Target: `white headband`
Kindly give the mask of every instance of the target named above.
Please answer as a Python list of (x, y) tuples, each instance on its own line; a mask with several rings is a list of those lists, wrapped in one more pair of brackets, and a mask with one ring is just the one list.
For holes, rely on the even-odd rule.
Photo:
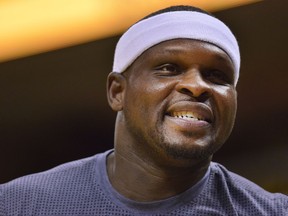
[(235, 85), (237, 82), (239, 77), (240, 61), (240, 54), (238, 44), (236, 38), (227, 26), (221, 21), (209, 15), (200, 12), (184, 11), (176, 11), (174, 12), (168, 12), (153, 16), (149, 18), (140, 21), (132, 26), (122, 35), (117, 44), (114, 57), (113, 70), (115, 72), (124, 72), (144, 51), (157, 44), (164, 41), (180, 38), (193, 39), (208, 42), (213, 44), (224, 50), (230, 57), (233, 63), (235, 71)]

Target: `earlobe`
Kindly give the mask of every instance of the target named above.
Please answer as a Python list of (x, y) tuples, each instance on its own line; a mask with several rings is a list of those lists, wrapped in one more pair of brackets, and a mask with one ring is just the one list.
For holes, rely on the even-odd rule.
[(108, 102), (111, 108), (115, 111), (120, 111), (123, 109), (124, 93), (126, 85), (126, 81), (124, 76), (120, 73), (112, 72), (108, 75), (107, 82), (107, 96)]

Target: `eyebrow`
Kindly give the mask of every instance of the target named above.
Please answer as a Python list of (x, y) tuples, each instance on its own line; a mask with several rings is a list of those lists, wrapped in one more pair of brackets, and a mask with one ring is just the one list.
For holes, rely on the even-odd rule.
[[(212, 53), (211, 51), (207, 51), (211, 54), (210, 56), (220, 61), (220, 62), (229, 63), (233, 64), (231, 57), (223, 50), (220, 48), (216, 46), (218, 48), (222, 51), (223, 51), (223, 55), (222, 53)], [(184, 52), (186, 52), (180, 48), (179, 48), (176, 46), (164, 47), (162, 50), (156, 51), (162, 54), (174, 54), (172, 55), (180, 54)], [(224, 57), (224, 53), (229, 58)], [(226, 60), (229, 59), (229, 61)]]
[[(215, 54), (215, 57), (216, 59), (221, 61), (222, 62), (229, 63), (233, 64), (231, 57), (224, 51), (223, 51), (227, 56), (228, 58), (225, 58), (223, 55)], [(229, 59), (229, 62), (228, 60)]]
[(173, 47), (169, 46), (171, 47), (163, 47), (165, 48), (160, 51), (159, 49), (159, 52), (170, 54), (176, 54), (181, 53), (184, 51), (180, 48), (175, 47), (177, 46)]

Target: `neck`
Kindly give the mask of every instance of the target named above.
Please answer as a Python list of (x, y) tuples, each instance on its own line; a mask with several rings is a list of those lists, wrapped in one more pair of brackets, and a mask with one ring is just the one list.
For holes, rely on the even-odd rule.
[(169, 162), (173, 165), (159, 165), (159, 163), (154, 163), (153, 161), (143, 160), (143, 158), (150, 158), (136, 155), (131, 151), (126, 155), (127, 151), (123, 152), (115, 147), (115, 152), (108, 157), (107, 164), (107, 169), (109, 178), (112, 185), (119, 193), (128, 198), (137, 201), (147, 202), (165, 199), (181, 193), (188, 189), (198, 182), (205, 174), (210, 163), (211, 158), (193, 163), (185, 163), (185, 167), (181, 161), (181, 166), (174, 166), (178, 163)]

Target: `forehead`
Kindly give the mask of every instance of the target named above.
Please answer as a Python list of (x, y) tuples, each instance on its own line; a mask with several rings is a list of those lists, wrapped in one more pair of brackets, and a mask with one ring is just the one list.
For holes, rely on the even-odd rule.
[(165, 41), (153, 46), (145, 51), (136, 59), (132, 65), (142, 63), (149, 63), (147, 61), (163, 59), (163, 60), (175, 59), (181, 60), (196, 61), (201, 59), (201, 62), (204, 64), (210, 62), (225, 64), (229, 67), (233, 68), (233, 64), (231, 59), (226, 52), (217, 46), (207, 42), (197, 40), (189, 39), (172, 39), (174, 40)]

